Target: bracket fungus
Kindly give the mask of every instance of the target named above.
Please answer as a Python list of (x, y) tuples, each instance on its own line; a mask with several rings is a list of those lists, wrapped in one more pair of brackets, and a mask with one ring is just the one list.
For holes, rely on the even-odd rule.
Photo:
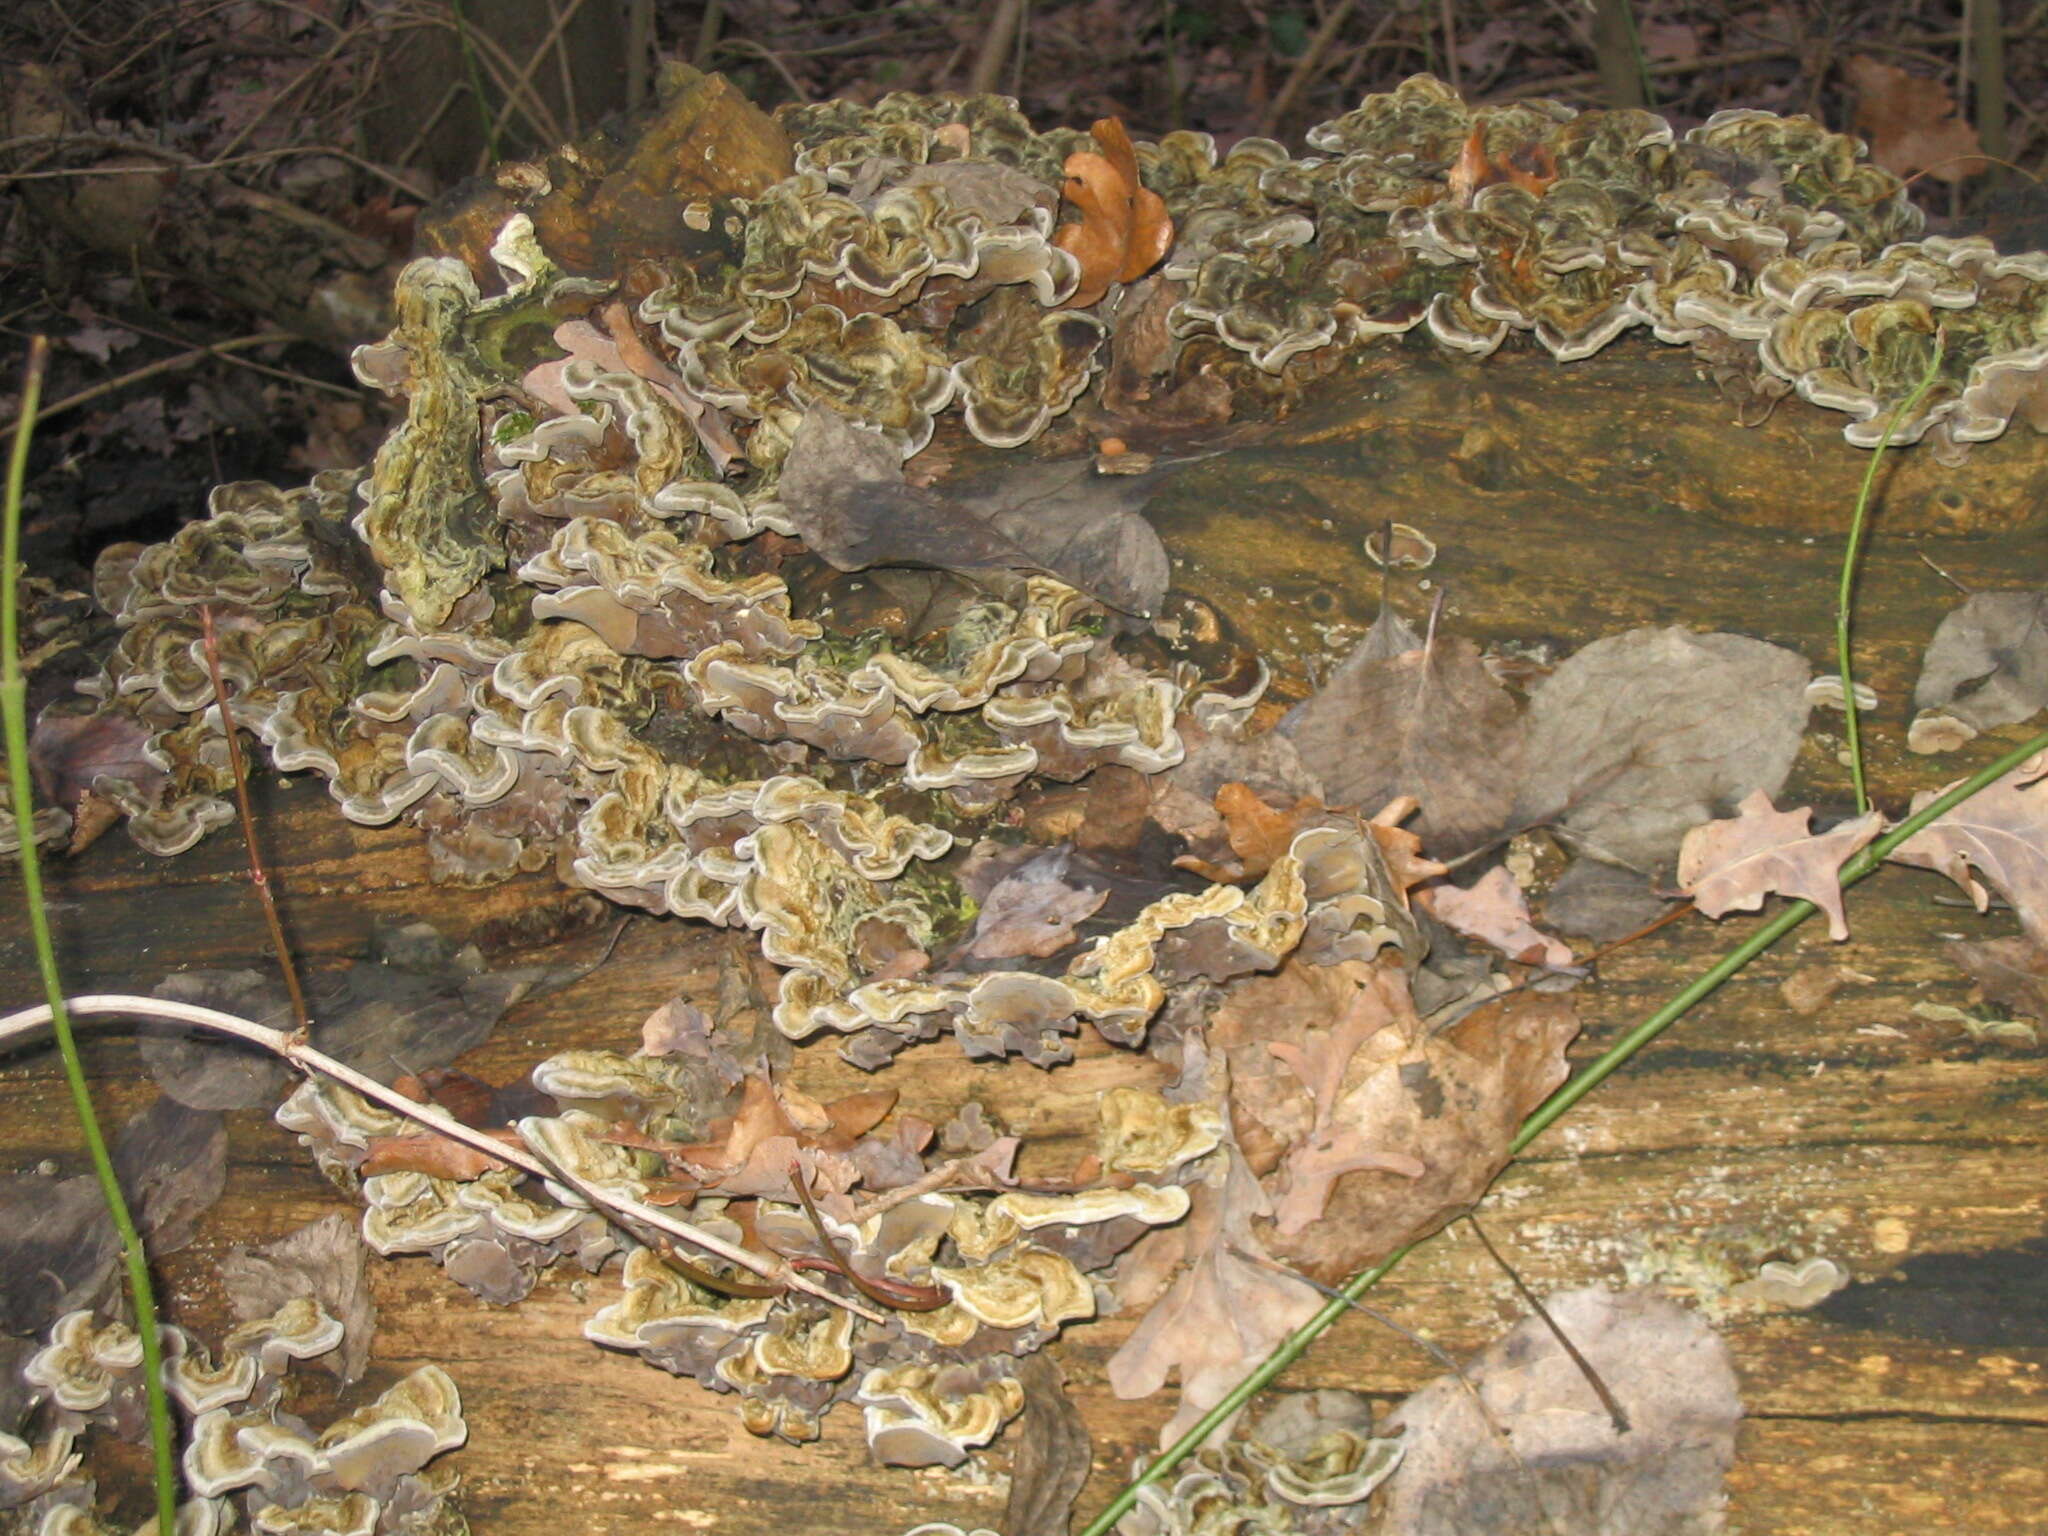
[[(421, 1367), (366, 1405), (317, 1430), (281, 1406), (280, 1380), (296, 1363), (340, 1348), (345, 1329), (310, 1297), (301, 1296), (228, 1332), (216, 1365), (203, 1344), (179, 1326), (162, 1325), (165, 1385), (191, 1419), (182, 1459), (188, 1500), (179, 1507), (177, 1529), (184, 1536), (207, 1536), (241, 1526), (282, 1536), (421, 1536), (459, 1519), (447, 1501), (459, 1484), (458, 1474), (426, 1465), (467, 1438), (455, 1383), (437, 1366)], [(0, 1433), (0, 1510), (24, 1511), (42, 1536), (106, 1536), (74, 1442), (87, 1423), (106, 1422), (127, 1437), (141, 1439), (142, 1349), (132, 1328), (76, 1310), (53, 1324), (48, 1342), (21, 1369), (32, 1409), (43, 1417), (44, 1431), (37, 1443)]]
[[(1027, 1352), (1096, 1307), (1093, 1275), (1147, 1230), (1180, 1219), (1198, 1168), (1245, 1140), (1305, 1268), (1342, 1266), (1302, 1238), (1316, 1212), (1396, 1206), (1365, 1191), (1429, 1186), (1425, 1221), (1460, 1195), (1424, 1181), (1414, 1150), (1359, 1140), (1338, 1110), (1383, 1090), (1300, 1030), (1291, 1077), (1264, 1044), (1198, 1040), (1219, 989), (1425, 949), (1368, 806), (1314, 813), (1233, 884), (1181, 878), (1041, 946), (947, 964), (976, 913), (959, 871), (1032, 781), (1168, 774), (1197, 742), (1241, 741), (1268, 673), (1163, 662), (1130, 632), (1165, 606), (1170, 561), (1132, 502), (1171, 451), (1163, 432), (972, 493), (942, 479), (961, 438), (1015, 452), (1076, 411), (1169, 401), (1205, 434), (1406, 333), (1476, 356), (1525, 339), (1565, 363), (1642, 330), (1768, 401), (1789, 394), (1841, 414), (1863, 448), (1937, 366), (1898, 440), (1957, 454), (2018, 422), (2048, 430), (2048, 259), (1928, 237), (1900, 182), (1813, 120), (1727, 111), (1682, 134), (1643, 111), (1577, 112), (1551, 102), (1477, 108), (1421, 76), (1310, 132), (1303, 157), (1272, 141), (1035, 130), (1005, 98), (892, 96), (780, 108), (729, 186), (684, 188), (666, 250), (627, 240), (615, 273), (568, 213), (619, 194), (590, 145), (501, 175), (399, 275), (392, 336), (357, 353), (357, 374), (407, 410), (369, 467), (293, 489), (221, 486), (204, 518), (154, 547), (109, 550), (94, 579), (120, 640), (84, 691), (130, 751), (93, 781), (147, 850), (173, 854), (231, 817), (224, 727), (251, 732), (279, 770), (318, 773), (349, 820), (418, 826), (439, 879), (478, 885), (547, 866), (621, 906), (749, 931), (780, 975), (771, 1023), (792, 1040), (832, 1034), (863, 1068), (948, 1034), (969, 1055), (1062, 1063), (1083, 1029), (1136, 1049), (1157, 1024), (1190, 1081), (1163, 1098), (1109, 1095), (1093, 1187), (1027, 1195), (999, 1168), (925, 1165), (929, 1125), (853, 1153), (801, 1128), (689, 1186), (706, 1226), (894, 1301), (885, 1321), (824, 1317), (788, 1292), (692, 1268), (602, 1226), (576, 1190), (495, 1170), (468, 1181), (362, 1169), (372, 1143), (405, 1127), (347, 1091), (309, 1080), (277, 1114), (369, 1208), (363, 1231), (379, 1252), (433, 1252), (481, 1296), (509, 1301), (559, 1256), (596, 1266), (624, 1247), (624, 1292), (586, 1325), (592, 1339), (740, 1397), (749, 1428), (801, 1439), (835, 1399), (860, 1395), (892, 1456), (944, 1462), (982, 1432), (980, 1364)], [(706, 1137), (739, 1083), (673, 1059), (578, 1053), (545, 1063), (535, 1079), (562, 1107), (519, 1122), (522, 1140), (581, 1187), (645, 1197), (667, 1152)], [(449, 1386), (440, 1409), (343, 1442), (284, 1443), (225, 1404), (200, 1411), (207, 1484), (329, 1489), (340, 1522), (354, 1493), (393, 1485), (370, 1442), (416, 1468), (460, 1431)], [(1182, 1530), (1225, 1472), (1145, 1493), (1156, 1528)], [(226, 698), (213, 696), (200, 612), (216, 622)], [(1507, 1019), (1541, 1046), (1567, 1021)], [(1063, 514), (1019, 483), (1057, 477)], [(1434, 1068), (1457, 1044), (1409, 1051)], [(1359, 1238), (1380, 1253), (1414, 1233)]]

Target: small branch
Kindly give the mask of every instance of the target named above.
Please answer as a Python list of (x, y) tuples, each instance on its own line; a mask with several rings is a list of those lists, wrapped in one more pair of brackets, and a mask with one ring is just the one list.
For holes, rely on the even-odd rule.
[[(75, 393), (42, 408), (35, 419), (38, 425), (58, 415), (139, 382), (201, 362), (210, 357), (223, 357), (228, 353), (271, 344), (297, 341), (302, 339), (289, 331), (266, 331), (197, 348), (156, 361)], [(12, 430), (15, 421), (9, 421), (0, 431)]]
[(212, 604), (200, 604), (203, 649), (226, 744), (240, 821), (247, 851), (251, 882), (258, 895), (290, 1000), (297, 1040), (304, 1042), (310, 1038), (311, 1021), (300, 979), (284, 932), (274, 892), (262, 854), (239, 743), (239, 731), (229, 705), (221, 667)]
[(1479, 1225), (1473, 1212), (1468, 1210), (1463, 1217), (1488, 1254), (1507, 1276), (1521, 1298), (1543, 1322), (1586, 1380), (1607, 1413), (1618, 1437), (1626, 1436), (1632, 1429), (1628, 1414), (1590, 1362), (1566, 1334), (1513, 1268), (1498, 1251)]
[[(69, 1013), (82, 1016), (138, 1016), (188, 1024), (244, 1040), (274, 1053), (303, 1072), (324, 1076), (436, 1133), (513, 1166), (534, 1177), (573, 1187), (578, 1183), (529, 1150), (516, 1148), (458, 1121), (439, 1105), (420, 1103), (279, 1030), (204, 1006), (136, 995), (98, 994), (65, 999)], [(803, 1291), (866, 1320), (882, 1324), (884, 1317), (787, 1268), (645, 1203), (585, 1186), (601, 1208), (634, 1219), (767, 1279)], [(0, 1045), (52, 1023), (52, 1011), (46, 1004), (0, 1016)]]
[[(1279, 92), (1274, 96), (1260, 116), (1256, 132), (1263, 136), (1274, 136), (1305, 90), (1321, 73), (1344, 25), (1355, 7), (1356, 0), (1339, 0), (1294, 66)], [(1372, 41), (1376, 40), (1397, 13), (1390, 8), (1376, 26)]]
[(1025, 7), (1025, 0), (998, 0), (994, 10), (986, 19), (983, 39), (970, 72), (967, 89), (970, 94), (989, 94), (996, 90), (1019, 33)]

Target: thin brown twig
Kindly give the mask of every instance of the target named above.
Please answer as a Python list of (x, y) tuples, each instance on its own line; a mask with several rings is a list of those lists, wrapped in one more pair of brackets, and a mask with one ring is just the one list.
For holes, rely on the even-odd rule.
[(998, 0), (993, 11), (986, 14), (983, 23), (983, 37), (971, 69), (967, 89), (972, 94), (987, 94), (995, 91), (1002, 77), (1004, 67), (1017, 43), (1026, 0)]
[(501, 43), (482, 27), (460, 28), (451, 14), (423, 16), (427, 24), (436, 25), (467, 38), (490, 73), (491, 83), (511, 97), (519, 97), (523, 111), (539, 139), (550, 144), (564, 142), (566, 138), (554, 113), (543, 98), (521, 79), (519, 69)]
[[(1703, 55), (1687, 60), (1644, 61), (1645, 74), (1656, 77), (1702, 74), (1714, 69), (1805, 56), (1810, 46), (1802, 41)], [(1584, 71), (1530, 81), (1486, 96), (1486, 102), (1497, 103), (1596, 86), (1601, 81), (1597, 72)], [(2024, 41), (2043, 16), (2040, 8), (2026, 22), (2004, 29), (2006, 39)], [(1910, 44), (1933, 46), (1960, 42), (1961, 31), (1948, 31), (1911, 39)], [(1871, 52), (1896, 53), (1910, 43), (1874, 39), (1858, 42), (1857, 47)]]
[(354, 38), (357, 28), (339, 31), (327, 49), (277, 91), (271, 93), (260, 109), (230, 140), (219, 152), (223, 157), (232, 156), (281, 105), (322, 72), (329, 68)]
[(1467, 1209), (1464, 1219), (1489, 1255), (1508, 1277), (1521, 1298), (1542, 1321), (1591, 1387), (1608, 1415), (1617, 1436), (1626, 1436), (1632, 1429), (1628, 1414), (1590, 1362), (1566, 1334), (1514, 1269), (1498, 1251), (1479, 1225), (1473, 1212)]
[[(384, 166), (335, 144), (300, 144), (199, 160), (167, 148), (113, 135), (93, 134), (24, 135), (0, 141), (0, 152), (37, 145), (43, 152), (29, 159), (31, 168), (63, 149), (74, 148), (143, 155), (177, 167), (181, 174), (196, 175), (286, 158), (324, 156), (342, 160), (410, 197), (421, 197), (420, 190)], [(51, 169), (0, 170), (0, 182), (148, 174), (144, 168), (133, 166), (82, 166)], [(349, 234), (351, 240), (364, 238)]]
[[(917, 1311), (937, 1311), (952, 1301), (951, 1293), (941, 1287), (916, 1285), (904, 1282), (878, 1280), (863, 1276), (855, 1269), (843, 1248), (827, 1227), (810, 1191), (800, 1160), (792, 1156), (789, 1166), (789, 1177), (815, 1233), (827, 1252), (831, 1266), (861, 1294), (878, 1305), (898, 1310)], [(789, 1260), (794, 1267), (807, 1261)], [(816, 1265), (824, 1261), (810, 1260), (809, 1264)]]
[[(767, 61), (783, 79), (800, 103), (807, 103), (813, 100), (811, 93), (799, 82), (778, 53), (750, 39), (732, 36), (718, 44), (720, 49), (754, 54)], [(960, 52), (956, 49), (956, 59)]]
[[(1260, 115), (1256, 133), (1265, 136), (1273, 135), (1310, 83), (1321, 73), (1343, 27), (1355, 6), (1357, 0), (1338, 0), (1281, 87)], [(1395, 13), (1390, 9), (1376, 28), (1376, 35)]]
[[(362, 391), (293, 370), (275, 366), (232, 353), (220, 354), (221, 361), (286, 382), (356, 401), (362, 399)], [(123, 328), (183, 347), (194, 347), (192, 339), (148, 325), (120, 312), (110, 312), (108, 317)]]
[(247, 850), (250, 878), (260, 902), (291, 1005), (297, 1040), (310, 1040), (311, 1022), (302, 985), (285, 935), (273, 885), (262, 856), (260, 841), (247, 786), (247, 779), (239, 742), (239, 728), (232, 717), (221, 666), (212, 604), (203, 602), (199, 607), (203, 649), (225, 740), (238, 811)]
[[(513, 85), (508, 88), (493, 123), (493, 135), (502, 135), (509, 125), (510, 115), (523, 96), (537, 96), (532, 76), (549, 52), (554, 51), (561, 63), (565, 111), (569, 114), (572, 133), (576, 125), (575, 102), (567, 71), (566, 50), (559, 45), (562, 32), (580, 9), (583, 0), (573, 0), (566, 11), (554, 14), (551, 25), (519, 71)], [(479, 172), (488, 167), (480, 166)]]
[[(77, 407), (140, 382), (226, 353), (264, 345), (297, 341), (303, 339), (289, 331), (266, 331), (200, 347), (153, 362), (87, 388), (41, 408), (36, 418), (39, 424)], [(11, 418), (0, 430), (11, 430), (14, 423)]]

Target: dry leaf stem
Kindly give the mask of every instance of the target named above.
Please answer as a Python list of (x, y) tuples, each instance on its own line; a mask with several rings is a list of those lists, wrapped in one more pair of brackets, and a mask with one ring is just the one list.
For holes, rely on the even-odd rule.
[[(131, 995), (109, 994), (57, 999), (56, 1006), (78, 1015), (115, 1015), (164, 1019), (230, 1035), (269, 1050), (302, 1071), (322, 1075), (428, 1129), (536, 1177), (577, 1188), (602, 1207), (680, 1239), (764, 1278), (808, 1293), (867, 1320), (882, 1323), (884, 1317), (777, 1262), (678, 1219), (663, 1210), (573, 1178), (536, 1155), (462, 1123), (439, 1105), (419, 1102), (317, 1050), (292, 1035), (219, 1010), (170, 1000)], [(0, 1017), (0, 1044), (53, 1022), (53, 1008), (47, 1005), (22, 1010)]]
[[(1404, 1245), (1370, 1268), (1351, 1277), (1317, 1313), (1281, 1342), (1273, 1352), (1100, 1510), (1079, 1536), (1105, 1536), (1135, 1503), (1138, 1489), (1169, 1473), (1242, 1409), (1245, 1403), (1297, 1359), (1362, 1296), (1399, 1265), (1426, 1238)], [(1510, 1155), (1519, 1155), (1542, 1133), (1679, 1018), (1819, 909), (1804, 898), (1794, 901), (1607, 1050), (1529, 1116), (1510, 1145)], [(1844, 863), (1839, 882), (1846, 889), (1871, 875), (1891, 851), (1919, 831), (2048, 748), (2048, 732), (2043, 732), (1992, 762), (1935, 799)]]
[(27, 462), (49, 350), (47, 338), (38, 334), (29, 348), (0, 518), (0, 698), (27, 918), (48, 1004), (34, 1011), (52, 1026), (81, 1132), (120, 1243), (142, 1349), (146, 1408), (152, 1451), (157, 1530), (174, 1531), (179, 1482), (170, 1410), (162, 1376), (161, 1344), (146, 1248), (119, 1183), (92, 1101), (66, 1007), (43, 892), (35, 833), (25, 694), (18, 639), (19, 535)]
[(261, 853), (261, 845), (248, 791), (246, 772), (239, 744), (239, 732), (230, 710), (220, 661), (215, 622), (211, 603), (200, 605), (203, 648), (217, 708), (221, 718), (239, 818), (244, 837), (252, 886), (256, 889), (290, 1001), (296, 1032), (301, 1041), (310, 1037), (311, 1021), (301, 982), (286, 939), (272, 883)]

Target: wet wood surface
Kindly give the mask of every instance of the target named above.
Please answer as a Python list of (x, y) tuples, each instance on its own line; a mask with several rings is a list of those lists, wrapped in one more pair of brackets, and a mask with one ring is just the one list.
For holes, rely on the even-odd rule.
[[(1970, 985), (1940, 954), (1944, 934), (2003, 935), (2015, 925), (1937, 901), (1950, 889), (1932, 875), (1892, 869), (1856, 890), (1847, 945), (1804, 928), (1668, 1033), (1508, 1170), (1487, 1205), (1489, 1232), (1538, 1290), (1653, 1277), (1708, 1302), (1717, 1265), (1760, 1244), (1831, 1256), (1859, 1282), (1819, 1311), (1733, 1314), (1723, 1322), (1747, 1408), (1730, 1495), (1730, 1528), (1752, 1533), (2036, 1530), (2048, 1493), (2048, 1123), (2048, 1052), (2022, 1044), (1981, 1044), (1914, 1005), (1969, 1003)], [(1299, 414), (1269, 441), (1184, 472), (1154, 508), (1187, 588), (1208, 598), (1275, 662), (1290, 693), (1370, 620), (1379, 587), (1360, 541), (1384, 516), (1421, 526), (1443, 549), (1428, 580), (1449, 590), (1445, 623), (1483, 640), (1549, 641), (1559, 652), (1646, 621), (1739, 630), (1828, 661), (1838, 534), (1866, 458), (1828, 440), (1841, 420), (1781, 406), (1786, 440), (1825, 459), (1825, 471), (1779, 487), (1779, 505), (1737, 505), (1768, 477), (1743, 458), (1759, 444), (1673, 353), (1598, 374), (1528, 360), (1427, 364), (1362, 379), (1353, 398)], [(886, 1536), (932, 1518), (993, 1527), (1002, 1509), (1002, 1449), (955, 1476), (870, 1468), (853, 1411), (834, 1413), (822, 1444), (800, 1449), (748, 1438), (723, 1400), (582, 1340), (581, 1321), (617, 1292), (616, 1275), (552, 1274), (516, 1308), (484, 1307), (424, 1260), (372, 1261), (380, 1318), (371, 1388), (431, 1359), (457, 1379), (470, 1426), (461, 1503), (478, 1532), (808, 1531)], [(141, 855), (118, 833), (49, 873), (67, 980), (74, 991), (144, 990), (173, 970), (265, 964), (262, 927), (232, 834), (168, 862)], [(430, 889), (416, 835), (343, 823), (319, 785), (259, 780), (262, 822), (301, 963), (317, 970), (363, 954), (376, 919), (425, 915), (459, 939), (561, 895), (548, 876), (475, 893)], [(1917, 650), (1956, 596), (1919, 553), (1971, 588), (2023, 587), (2048, 570), (2048, 523), (2010, 506), (1976, 532), (1881, 524), (1863, 585), (1859, 636), (1881, 704), (1871, 723), (1874, 792), (1895, 810), (1913, 789), (1951, 780), (2020, 737), (2003, 732), (1945, 760), (1914, 758), (1902, 746)], [(709, 996), (729, 934), (638, 916), (606, 965), (567, 990), (520, 1004), (463, 1066), (499, 1081), (570, 1045), (631, 1048), (644, 1015), (672, 995)], [(217, 1331), (224, 1312), (211, 1268), (230, 1243), (266, 1240), (350, 1202), (323, 1183), (293, 1139), (253, 1112), (231, 1116), (228, 1194), (165, 1269), (177, 1317)], [(919, 1113), (977, 1098), (1053, 1160), (1070, 1160), (1105, 1086), (1158, 1080), (1152, 1064), (1095, 1044), (1059, 1072), (965, 1062), (951, 1046), (920, 1047), (885, 1075)], [(1431, 1240), (1379, 1290), (1376, 1306), (1455, 1353), (1476, 1348), (1519, 1319), (1520, 1303), (1468, 1234)], [(1586, 1060), (1737, 941), (1751, 921), (1692, 918), (1621, 951), (1581, 993)], [(1127, 1316), (1069, 1329), (1057, 1348), (1097, 1446), (1084, 1511), (1105, 1499), (1172, 1410), (1167, 1398), (1121, 1403), (1104, 1385), (1104, 1362), (1133, 1325)], [(9, 1170), (84, 1167), (54, 1055), (39, 1045), (0, 1057), (0, 1144)], [(1287, 1374), (1285, 1385), (1350, 1385), (1391, 1403), (1439, 1370), (1414, 1344), (1354, 1316)], [(90, 1030), (89, 1068), (110, 1116), (139, 1108), (151, 1093), (131, 1039), (118, 1026)], [(1657, 478), (1671, 418), (1712, 417), (1725, 467), (1719, 485), (1679, 487)], [(13, 883), (0, 893), (0, 994), (12, 1005), (40, 997)], [(1847, 801), (1826, 717), (1817, 716), (1795, 789), (1826, 805)], [(1779, 990), (1795, 967), (1824, 963), (1856, 973), (1818, 1014), (1796, 1015)], [(822, 1046), (800, 1052), (795, 1080), (822, 1097), (870, 1082)], [(1574, 419), (1592, 436), (1568, 474), (1556, 451)], [(1430, 599), (1411, 576), (1396, 597), (1414, 617)], [(547, 954), (593, 954), (608, 925)], [(1506, 453), (1480, 486), (1458, 466)], [(1637, 442), (1610, 418), (1655, 420)]]

